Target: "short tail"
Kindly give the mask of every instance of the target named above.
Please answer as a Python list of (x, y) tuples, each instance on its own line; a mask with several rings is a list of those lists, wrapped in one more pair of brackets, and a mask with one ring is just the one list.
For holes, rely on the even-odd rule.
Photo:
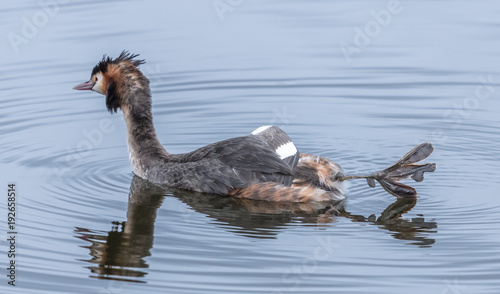
[(434, 172), (436, 168), (436, 163), (414, 164), (428, 157), (432, 153), (434, 149), (431, 143), (422, 143), (414, 148), (393, 165), (383, 170), (370, 175), (360, 175), (342, 176), (337, 179), (340, 181), (362, 178), (366, 179), (368, 185), (372, 188), (376, 186), (375, 180), (379, 182), (382, 187), (389, 193), (399, 198), (415, 198), (417, 194), (416, 190), (412, 187), (401, 183), (398, 181), (411, 177), (414, 181), (419, 182), (423, 181), (425, 172)]

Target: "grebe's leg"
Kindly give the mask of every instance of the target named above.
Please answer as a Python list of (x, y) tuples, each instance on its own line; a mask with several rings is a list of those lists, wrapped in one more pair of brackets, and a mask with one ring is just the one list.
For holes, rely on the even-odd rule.
[(375, 180), (379, 182), (382, 187), (389, 193), (399, 198), (415, 198), (417, 194), (416, 189), (404, 184), (398, 182), (409, 177), (418, 182), (423, 181), (425, 172), (434, 172), (436, 168), (436, 163), (417, 164), (413, 164), (428, 157), (434, 150), (431, 143), (422, 143), (414, 148), (393, 165), (381, 171), (368, 175), (342, 175), (338, 177), (339, 181), (362, 178), (366, 179), (369, 186), (373, 188), (375, 185)]

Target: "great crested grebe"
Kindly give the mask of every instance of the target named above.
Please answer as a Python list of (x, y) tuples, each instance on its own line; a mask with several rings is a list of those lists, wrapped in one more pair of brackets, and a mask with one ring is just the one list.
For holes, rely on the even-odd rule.
[(105, 57), (93, 68), (90, 80), (74, 87), (75, 90), (92, 90), (106, 96), (106, 107), (110, 113), (122, 110), (127, 127), (127, 137), (130, 161), (135, 174), (155, 184), (201, 192), (219, 194), (258, 200), (293, 202), (306, 202), (344, 200), (346, 191), (344, 181), (356, 178), (365, 178), (370, 186), (374, 188), (376, 179), (386, 191), (399, 198), (416, 198), (416, 190), (397, 181), (410, 177), (416, 181), (422, 181), (424, 172), (431, 172), (435, 170), (435, 164), (412, 164), (429, 156), (433, 150), (431, 143), (424, 143), (414, 148), (395, 164), (388, 168), (373, 174), (361, 176), (345, 176), (337, 163), (317, 155), (301, 154), (286, 133), (276, 126), (265, 126), (257, 128), (251, 134), (214, 143), (185, 154), (172, 154), (167, 152), (159, 142), (153, 123), (152, 112), (152, 102), (149, 81), (137, 67), (145, 61), (135, 59), (138, 55), (124, 51), (116, 58)]

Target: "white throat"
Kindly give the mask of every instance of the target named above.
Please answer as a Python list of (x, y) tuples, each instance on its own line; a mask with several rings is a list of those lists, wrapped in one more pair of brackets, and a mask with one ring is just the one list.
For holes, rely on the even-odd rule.
[(133, 129), (132, 131), (133, 126), (128, 123), (127, 117), (129, 113), (128, 109), (123, 109), (123, 113), (125, 120), (127, 123), (127, 144), (129, 155), (129, 160), (134, 173), (138, 176), (144, 179), (147, 179), (147, 171), (139, 155), (138, 150), (135, 150), (133, 146), (138, 147), (138, 143), (133, 141), (134, 139), (132, 135)]

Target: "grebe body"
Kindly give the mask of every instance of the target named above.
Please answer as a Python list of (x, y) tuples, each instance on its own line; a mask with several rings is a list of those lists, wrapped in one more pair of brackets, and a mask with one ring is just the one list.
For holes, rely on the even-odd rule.
[(418, 146), (396, 164), (385, 170), (368, 176), (345, 176), (338, 164), (328, 159), (315, 155), (301, 154), (287, 134), (277, 126), (262, 126), (246, 136), (233, 138), (211, 144), (191, 152), (183, 154), (172, 154), (167, 152), (158, 140), (152, 118), (152, 102), (149, 81), (138, 68), (145, 61), (136, 59), (137, 55), (124, 51), (116, 58), (104, 57), (93, 69), (90, 80), (73, 88), (77, 90), (92, 90), (106, 96), (106, 108), (112, 113), (121, 109), (127, 126), (127, 139), (130, 163), (135, 174), (155, 184), (207, 193), (213, 193), (257, 200), (296, 202), (332, 201), (344, 199), (346, 191), (345, 179), (365, 178), (372, 187), (375, 179), (390, 193), (398, 197), (415, 197), (416, 193), (414, 189), (398, 182), (400, 179), (419, 174), (414, 179), (418, 180), (423, 179), (423, 172), (435, 170), (435, 164), (416, 165), (412, 164), (426, 157), (433, 151), (431, 144), (425, 143)]

